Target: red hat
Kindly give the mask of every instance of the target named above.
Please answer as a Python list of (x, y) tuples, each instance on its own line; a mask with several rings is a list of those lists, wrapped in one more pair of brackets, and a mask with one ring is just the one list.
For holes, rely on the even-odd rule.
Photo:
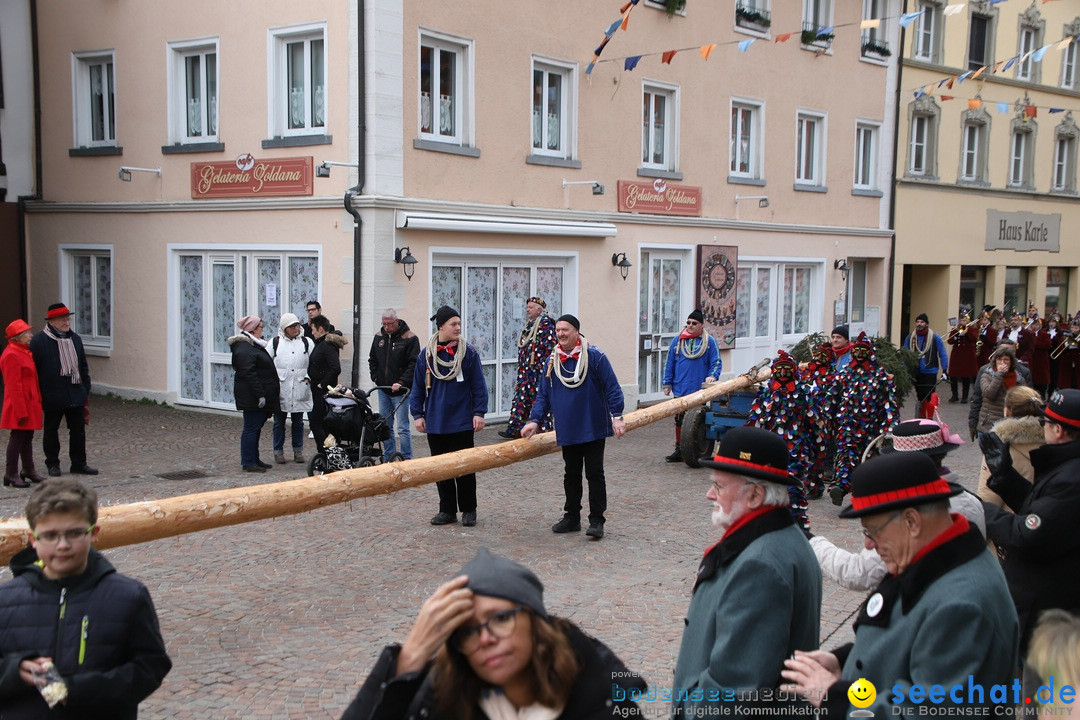
[(49, 306), (47, 313), (46, 319), (51, 320), (70, 316), (72, 314), (66, 306), (62, 303), (56, 303)]
[(26, 331), (33, 328), (22, 319), (16, 319), (9, 324), (6, 329), (6, 337), (9, 341), (13, 338)]

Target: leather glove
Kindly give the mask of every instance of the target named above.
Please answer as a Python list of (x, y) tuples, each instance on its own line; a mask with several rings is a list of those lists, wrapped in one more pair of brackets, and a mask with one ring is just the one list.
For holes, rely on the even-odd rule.
[(262, 409), (265, 408), (266, 402), (266, 398), (261, 396), (258, 400), (258, 408)]
[(976, 439), (978, 434), (976, 426), (969, 426), (970, 436), (971, 441), (974, 442)]
[(1012, 468), (1012, 461), (1009, 444), (1002, 440), (995, 432), (989, 432), (982, 435), (979, 439), (979, 445), (992, 476), (1000, 476), (1004, 471)]

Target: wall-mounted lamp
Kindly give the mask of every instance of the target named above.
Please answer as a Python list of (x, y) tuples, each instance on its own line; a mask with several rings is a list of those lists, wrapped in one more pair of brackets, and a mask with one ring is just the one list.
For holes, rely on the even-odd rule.
[(316, 177), (330, 177), (331, 167), (334, 166), (359, 168), (359, 163), (353, 163), (333, 161), (323, 161), (320, 165), (316, 166), (315, 171)]
[(132, 167), (126, 166), (121, 166), (118, 173), (118, 179), (127, 182), (132, 182), (132, 172), (143, 172), (155, 174), (161, 177), (161, 167), (153, 168)]
[(846, 259), (836, 259), (834, 262), (834, 269), (838, 270), (845, 274), (849, 272), (849, 267), (847, 263)]
[(410, 281), (415, 271), (415, 267), (418, 262), (416, 258), (412, 255), (409, 247), (405, 246), (406, 247), (396, 248), (394, 258), (396, 263), (403, 265), (403, 272), (406, 278)]
[(758, 200), (758, 204), (759, 208), (769, 208), (769, 200), (768, 196), (744, 196), (736, 195), (734, 199), (737, 206), (741, 200)]
[(624, 282), (628, 276), (629, 270), (632, 266), (631, 262), (628, 260), (625, 252), (621, 252), (619, 253), (614, 253), (611, 260), (613, 266), (618, 268)]
[(564, 190), (573, 185), (592, 185), (592, 195), (603, 195), (605, 191), (604, 185), (597, 180), (577, 181), (569, 181), (563, 178), (562, 182), (562, 186)]

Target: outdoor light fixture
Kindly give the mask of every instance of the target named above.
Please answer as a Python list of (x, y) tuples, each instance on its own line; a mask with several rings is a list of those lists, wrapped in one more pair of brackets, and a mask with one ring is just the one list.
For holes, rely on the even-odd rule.
[(631, 262), (628, 260), (625, 252), (621, 252), (619, 253), (613, 253), (611, 261), (613, 266), (618, 268), (624, 282), (628, 276), (629, 270), (632, 266)]
[(132, 182), (132, 172), (141, 172), (152, 173), (161, 176), (161, 167), (153, 168), (131, 167), (125, 166), (121, 166), (118, 173), (118, 179), (125, 182)]
[(573, 185), (592, 185), (592, 195), (603, 195), (605, 191), (604, 185), (597, 180), (577, 181), (569, 181), (564, 178), (562, 181), (562, 186), (564, 190)]
[(841, 271), (843, 273), (849, 272), (849, 267), (845, 259), (836, 259), (834, 262), (834, 269)]
[(394, 257), (395, 263), (402, 264), (405, 277), (410, 281), (415, 271), (415, 266), (418, 262), (416, 258), (412, 255), (409, 246), (396, 248)]
[(359, 163), (353, 163), (333, 161), (323, 161), (320, 165), (316, 166), (315, 171), (316, 177), (330, 177), (331, 167), (335, 166), (359, 168)]
[(769, 200), (768, 196), (744, 196), (736, 195), (734, 199), (737, 206), (741, 200), (758, 200), (758, 204), (759, 208), (769, 208)]

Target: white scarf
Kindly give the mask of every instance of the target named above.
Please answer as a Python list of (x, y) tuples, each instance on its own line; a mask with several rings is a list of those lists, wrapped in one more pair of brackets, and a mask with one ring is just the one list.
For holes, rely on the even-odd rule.
[(537, 703), (518, 709), (509, 701), (500, 689), (490, 689), (483, 692), (479, 701), (480, 707), (490, 720), (555, 720), (562, 714), (562, 708), (556, 709), (543, 706)]
[[(584, 335), (580, 335), (578, 344), (568, 353), (562, 349), (561, 345), (556, 344), (555, 349), (551, 356), (550, 362), (557, 378), (567, 388), (574, 389), (582, 385), (586, 378), (588, 370), (588, 343)], [(576, 369), (568, 375), (562, 371), (563, 358), (577, 358)]]
[(268, 345), (268, 341), (257, 337), (247, 331), (241, 331), (241, 334), (245, 336), (251, 340), (256, 346), (264, 348)]
[(81, 384), (78, 355), (70, 335), (59, 335), (57, 330), (50, 325), (46, 325), (46, 337), (57, 342), (61, 367), (60, 376), (70, 376), (72, 385)]
[[(467, 352), (467, 345), (462, 337), (455, 341), (446, 341), (443, 346), (456, 342), (451, 361), (442, 360), (438, 355), (438, 346), (440, 345), (437, 332), (430, 337), (426, 351), (427, 370), (426, 375), (426, 388), (430, 389), (432, 376), (441, 381), (452, 381), (460, 376), (464, 359)], [(447, 373), (442, 373), (441, 368), (447, 368)]]

